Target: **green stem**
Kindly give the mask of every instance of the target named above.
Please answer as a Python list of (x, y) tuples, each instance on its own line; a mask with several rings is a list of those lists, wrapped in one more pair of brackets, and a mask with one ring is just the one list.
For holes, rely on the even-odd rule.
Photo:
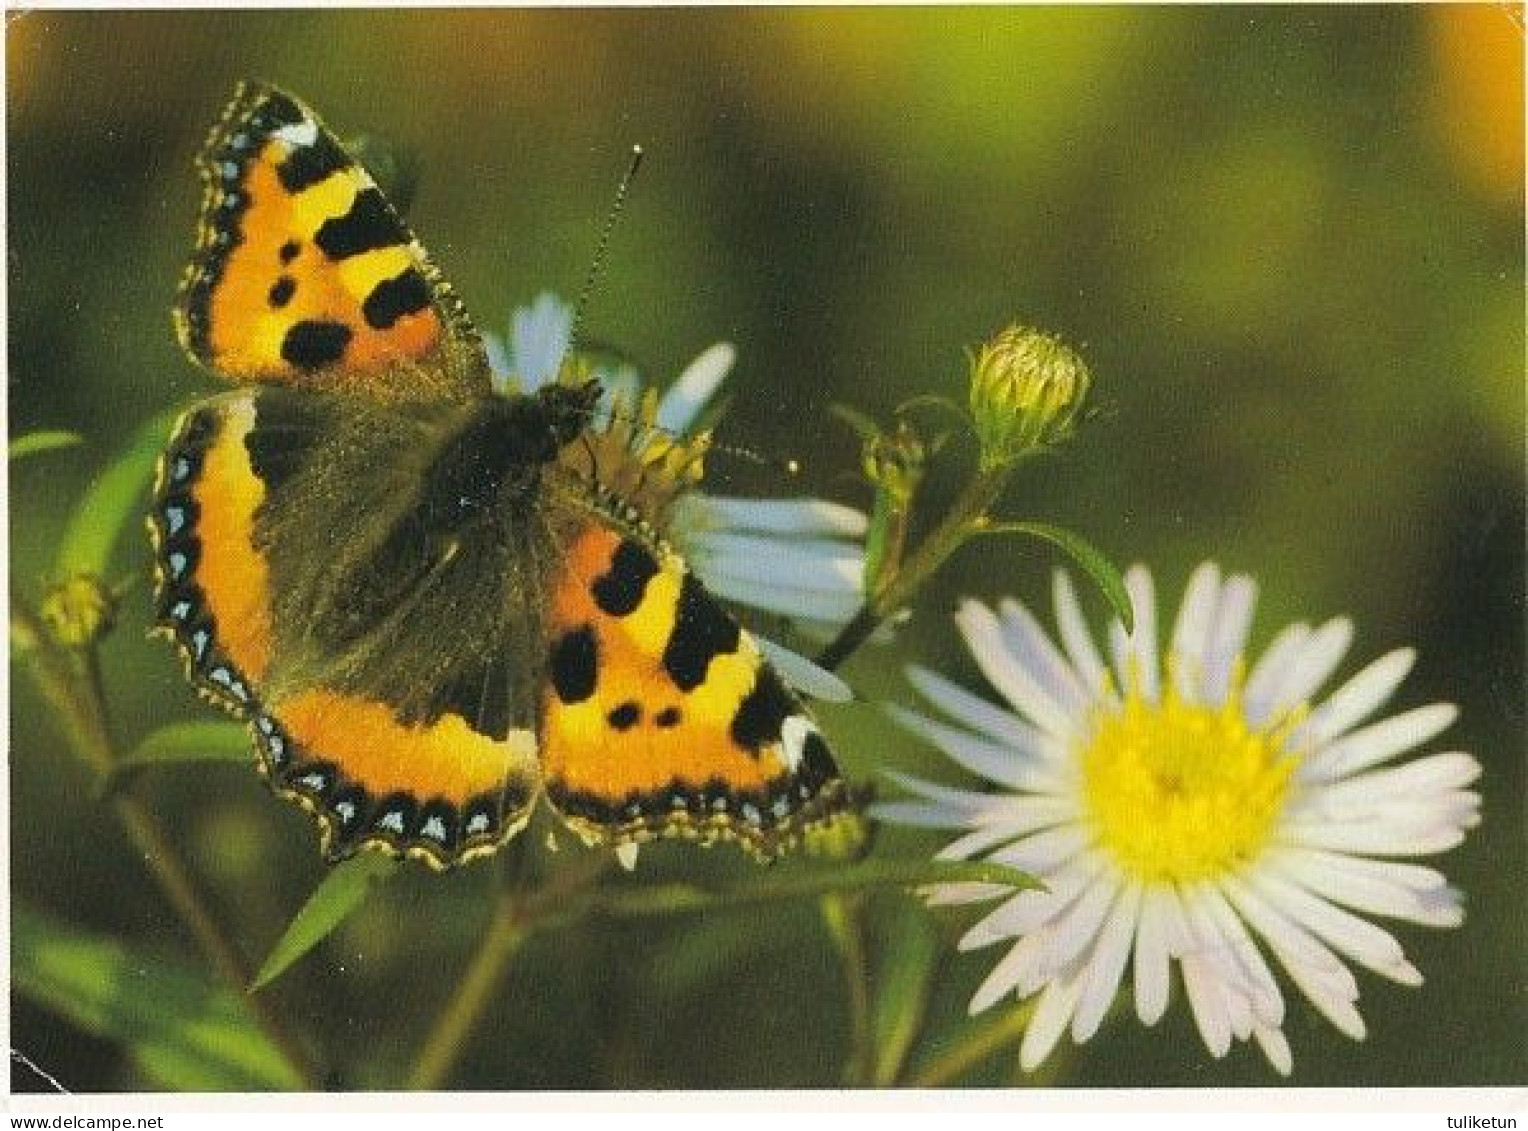
[(859, 897), (829, 894), (820, 897), (819, 906), (841, 954), (850, 1019), (850, 1046), (843, 1073), (843, 1082), (846, 1087), (868, 1086), (873, 1082), (875, 1051), (869, 961), (865, 940), (863, 905)]
[[(418, 1090), (437, 1090), (449, 1080), (467, 1047), (468, 1039), (495, 996), (519, 947), (534, 931), (579, 914), (593, 905), (577, 897), (610, 867), (610, 854), (592, 852), (561, 870), (534, 892), (525, 892), (520, 874), (506, 877), (507, 884), (500, 894), (489, 926), (461, 979), (422, 1044), (409, 1075), (409, 1087)], [(532, 869), (524, 856), (540, 850), (534, 827), (520, 832), (519, 874)]]
[[(264, 997), (247, 993), (254, 970), (213, 914), (191, 874), (154, 813), (130, 796), (117, 796), (111, 804), (136, 854), (152, 872), (166, 898), (220, 975), (247, 1006), (255, 1020), (309, 1090), (320, 1088), (323, 1076), (304, 1045)], [(76, 661), (56, 645), (41, 622), (25, 605), (12, 599), (11, 640), (18, 653), (26, 657), (39, 688), (55, 711), (73, 748), (94, 773), (105, 777), (116, 763), (117, 755), (109, 734), (93, 647)]]
[(917, 591), (985, 518), (988, 510), (997, 500), (1015, 464), (1010, 463), (995, 468), (979, 470), (969, 481), (939, 524), (917, 547), (907, 559), (869, 599), (816, 659), (818, 665), (832, 671), (857, 650), (884, 620), (906, 604)]
[(507, 891), (501, 894), (490, 926), (468, 968), (426, 1038), (408, 1078), (408, 1087), (417, 1090), (437, 1090), (449, 1079), (467, 1045), (467, 1039), (501, 984), (511, 959), (527, 936), (516, 892)]
[(957, 1080), (973, 1067), (1013, 1042), (1021, 1039), (1031, 1020), (1036, 998), (1012, 1007), (981, 1026), (967, 1030), (955, 1045), (916, 1072), (908, 1082), (909, 1086), (925, 1088), (940, 1087)]

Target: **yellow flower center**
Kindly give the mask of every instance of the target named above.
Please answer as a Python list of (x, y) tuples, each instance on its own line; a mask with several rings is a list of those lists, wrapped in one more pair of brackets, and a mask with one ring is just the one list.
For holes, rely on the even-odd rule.
[(1258, 857), (1265, 847), (1286, 800), (1299, 755), (1285, 749), (1285, 740), (1297, 719), (1289, 716), (1266, 730), (1249, 730), (1242, 707), (1239, 682), (1218, 708), (1184, 703), (1172, 689), (1170, 681), (1161, 703), (1150, 703), (1132, 690), (1120, 711), (1098, 715), (1090, 742), (1082, 756), (1084, 794), (1100, 842), (1121, 867), (1148, 881), (1188, 881), (1234, 873)]

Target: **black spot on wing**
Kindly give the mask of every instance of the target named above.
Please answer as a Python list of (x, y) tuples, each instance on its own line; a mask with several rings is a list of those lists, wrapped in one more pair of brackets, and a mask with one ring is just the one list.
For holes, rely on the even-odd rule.
[(738, 625), (705, 591), (693, 574), (686, 574), (681, 585), (675, 615), (675, 625), (664, 651), (663, 666), (680, 690), (691, 691), (703, 681), (712, 658), (737, 650), (741, 631)]
[[(335, 173), (352, 165), (352, 161), (332, 138), (321, 130), (312, 145), (295, 146), (285, 159), (276, 166), (276, 173), (283, 187), (290, 193), (294, 194), (321, 182)], [(304, 120), (301, 111), (287, 101), (292, 116), (281, 115), (282, 124), (297, 124)]]
[(614, 553), (609, 571), (595, 580), (591, 588), (595, 602), (602, 611), (614, 616), (625, 616), (635, 611), (642, 601), (648, 582), (658, 571), (658, 565), (653, 556), (637, 542), (629, 539), (621, 541)]
[(356, 194), (348, 211), (343, 217), (331, 217), (322, 224), (315, 235), (314, 241), (331, 259), (340, 260), (371, 250), (408, 243), (409, 236), (378, 190), (370, 186)]
[(681, 712), (677, 706), (669, 706), (662, 709), (655, 714), (653, 721), (655, 726), (666, 729), (677, 726), (683, 718)]
[(754, 686), (739, 705), (730, 727), (731, 736), (736, 745), (753, 754), (779, 739), (784, 721), (788, 716), (799, 711), (799, 707), (771, 667), (761, 666), (756, 676)]
[(564, 703), (573, 704), (587, 699), (594, 691), (597, 674), (597, 642), (591, 627), (586, 625), (565, 634), (554, 643), (551, 653), (551, 676), (555, 692)]
[(295, 293), (296, 287), (296, 282), (291, 276), (283, 275), (273, 284), (268, 293), (268, 302), (274, 308), (280, 309), (288, 304)]
[(368, 325), (375, 329), (384, 330), (393, 326), (400, 317), (418, 312), (428, 307), (432, 298), (429, 286), (421, 273), (416, 268), (407, 268), (397, 276), (377, 284), (363, 303), (363, 313)]
[(315, 319), (297, 322), (289, 328), (282, 341), (281, 351), (282, 359), (297, 368), (315, 370), (329, 366), (340, 360), (353, 335), (352, 330), (344, 324), (332, 321)]
[(607, 720), (612, 728), (618, 731), (627, 731), (641, 721), (641, 707), (634, 701), (626, 701), (611, 710), (607, 716)]
[(283, 265), (290, 264), (299, 254), (301, 245), (298, 241), (290, 239), (283, 243), (278, 252), (278, 257)]

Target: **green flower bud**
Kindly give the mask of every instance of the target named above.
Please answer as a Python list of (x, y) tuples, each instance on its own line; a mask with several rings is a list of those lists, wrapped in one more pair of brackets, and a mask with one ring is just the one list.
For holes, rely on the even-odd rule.
[(57, 585), (44, 597), (40, 611), (45, 622), (58, 641), (70, 647), (81, 647), (90, 644), (111, 627), (115, 614), (116, 599), (97, 578), (89, 575), (77, 575)]
[(1012, 325), (983, 346), (971, 362), (970, 408), (980, 448), (982, 469), (988, 470), (1009, 464), (1027, 452), (1053, 446), (1069, 439), (1091, 384), (1091, 374), (1080, 356), (1056, 337), (1033, 329)]

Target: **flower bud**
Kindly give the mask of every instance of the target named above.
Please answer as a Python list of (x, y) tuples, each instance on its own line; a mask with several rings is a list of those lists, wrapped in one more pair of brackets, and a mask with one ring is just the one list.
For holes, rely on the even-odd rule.
[(58, 641), (71, 647), (82, 647), (90, 644), (111, 627), (115, 614), (115, 598), (98, 579), (89, 575), (77, 575), (55, 586), (44, 598), (40, 611), (45, 622)]
[(970, 408), (981, 451), (982, 468), (990, 469), (1009, 464), (1027, 452), (1053, 446), (1069, 439), (1091, 383), (1091, 374), (1080, 356), (1056, 337), (1034, 329), (1011, 326), (981, 348), (971, 363)]

